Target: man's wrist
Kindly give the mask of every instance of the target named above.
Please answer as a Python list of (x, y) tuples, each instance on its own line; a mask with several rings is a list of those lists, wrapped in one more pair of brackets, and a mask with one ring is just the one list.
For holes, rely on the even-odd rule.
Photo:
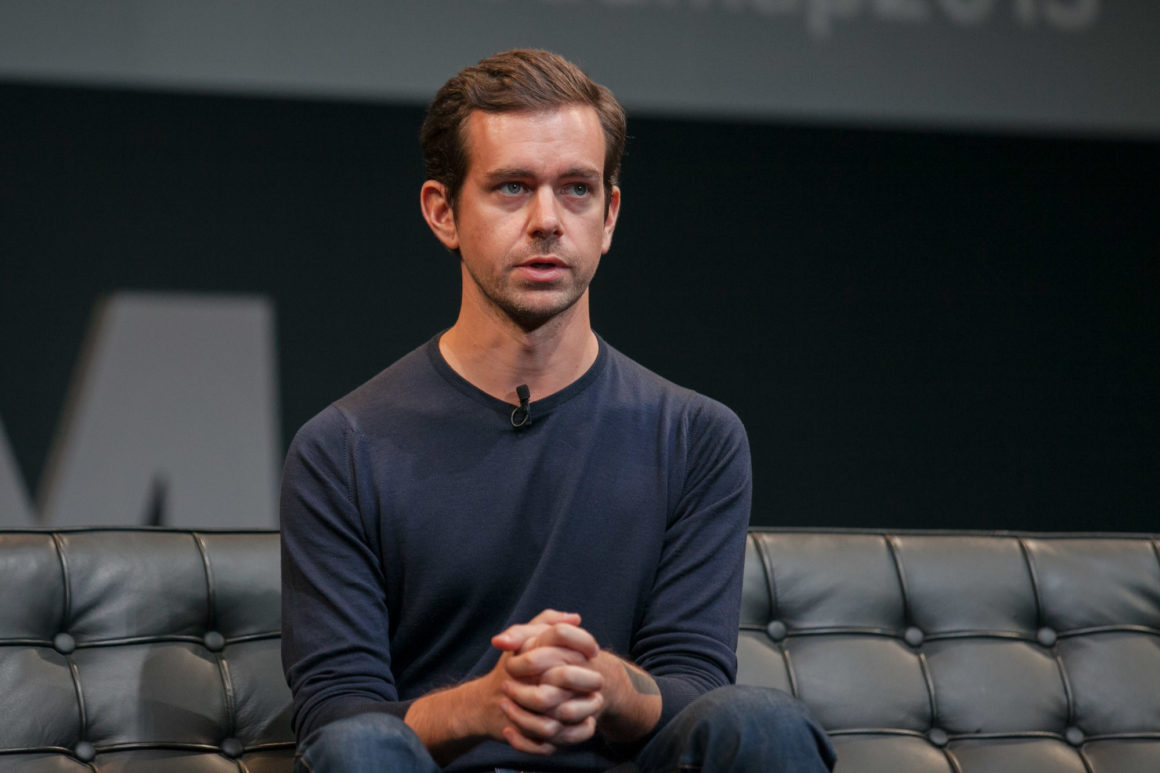
[(598, 720), (598, 731), (608, 740), (614, 742), (632, 742), (646, 735), (654, 729), (661, 715), (662, 698), (655, 681), (648, 673), (626, 660), (602, 649), (594, 660), (606, 681), (605, 706)]
[(494, 726), (498, 710), (497, 697), (499, 686), (496, 682), (497, 674), (493, 671), (453, 688), (457, 693), (454, 703), (448, 707), (452, 712), (451, 724), (458, 737), (478, 741), (486, 738), (503, 739), (498, 733), (501, 729)]
[(446, 764), (489, 736), (489, 728), (486, 717), (487, 703), (485, 692), (485, 676), (456, 686), (430, 693), (415, 700), (405, 715), (404, 720), (418, 736), (435, 760), (441, 765)]

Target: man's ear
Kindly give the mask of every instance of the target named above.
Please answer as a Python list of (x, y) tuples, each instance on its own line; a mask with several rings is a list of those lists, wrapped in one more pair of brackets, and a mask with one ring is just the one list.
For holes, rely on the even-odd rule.
[(454, 215), (445, 185), (434, 180), (427, 180), (422, 186), (420, 196), (421, 202), (421, 208), (424, 218), (435, 235), (446, 248), (453, 251), (459, 249), (459, 240)]
[(602, 255), (607, 253), (611, 246), (612, 238), (619, 212), (621, 197), (621, 192), (618, 186), (613, 185), (609, 194), (609, 199), (603, 231), (602, 251)]

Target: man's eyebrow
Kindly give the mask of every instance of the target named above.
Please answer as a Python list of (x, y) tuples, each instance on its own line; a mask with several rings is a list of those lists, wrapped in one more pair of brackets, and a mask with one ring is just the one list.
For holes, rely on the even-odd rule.
[(562, 177), (571, 179), (598, 180), (601, 178), (601, 172), (592, 168), (584, 167), (575, 167), (565, 172)]
[(490, 182), (497, 182), (512, 179), (526, 179), (534, 176), (530, 170), (522, 168), (501, 168), (490, 171), (485, 175), (485, 179)]
[[(498, 183), (506, 180), (535, 178), (536, 174), (531, 169), (512, 167), (497, 168), (485, 174), (485, 180), (489, 183)], [(569, 179), (596, 180), (601, 179), (601, 171), (587, 167), (575, 167), (565, 171), (560, 177)]]

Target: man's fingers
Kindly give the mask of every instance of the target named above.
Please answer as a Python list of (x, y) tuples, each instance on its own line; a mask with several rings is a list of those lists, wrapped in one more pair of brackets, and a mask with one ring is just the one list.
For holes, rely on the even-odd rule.
[(567, 665), (550, 668), (540, 676), (539, 681), (540, 685), (549, 685), (563, 689), (573, 693), (590, 693), (600, 691), (603, 687), (604, 678), (600, 672), (585, 666)]
[(578, 613), (568, 612), (564, 612), (551, 609), (545, 609), (533, 618), (530, 622), (534, 624), (545, 624), (552, 625), (560, 623), (568, 623), (572, 625), (580, 625), (581, 617)]
[(596, 719), (590, 716), (582, 722), (577, 724), (565, 725), (553, 740), (553, 744), (559, 746), (572, 745), (586, 741), (594, 736), (596, 729)]
[(505, 651), (517, 651), (531, 638), (544, 629), (544, 626), (533, 626), (529, 624), (520, 624), (511, 627), (492, 637), (491, 644), (498, 649)]
[(549, 609), (543, 611), (527, 623), (513, 625), (492, 638), (492, 643), (496, 648), (507, 651), (514, 651), (519, 649), (530, 639), (538, 635), (553, 625), (562, 624), (573, 626), (578, 626), (581, 619), (579, 614), (564, 612)]
[(556, 686), (523, 682), (512, 679), (504, 681), (503, 692), (520, 706), (529, 711), (541, 714), (548, 714), (575, 695), (569, 691)]
[(557, 623), (546, 627), (525, 640), (521, 648), (526, 649), (548, 646), (563, 647), (575, 650), (587, 658), (591, 658), (596, 656), (600, 648), (595, 638), (586, 630), (570, 623)]
[(518, 732), (526, 738), (536, 743), (549, 742), (563, 727), (561, 722), (551, 717), (526, 710), (511, 699), (505, 697), (499, 704), (502, 711)]
[(599, 690), (602, 686), (603, 678), (599, 673), (576, 667), (565, 667), (549, 671), (553, 682), (558, 682), (560, 686), (542, 681), (538, 683), (529, 683), (511, 679), (505, 681), (502, 688), (505, 695), (525, 710), (550, 717), (567, 724), (575, 724), (591, 716), (597, 715), (603, 707), (604, 699)]
[[(563, 742), (561, 734), (566, 732), (571, 727), (584, 722), (590, 719), (595, 720), (603, 706), (603, 697), (599, 692), (575, 697), (560, 704), (550, 711), (550, 715), (561, 722), (563, 726), (561, 730), (553, 740), (558, 743)], [(566, 741), (571, 744), (576, 741)]]
[(505, 740), (516, 750), (531, 754), (544, 755), (549, 755), (555, 752), (558, 748), (553, 745), (548, 743), (534, 741), (524, 736), (517, 730), (513, 727), (508, 726), (503, 729), (502, 734)]
[(591, 634), (579, 627), (581, 620), (579, 614), (547, 609), (527, 623), (514, 625), (492, 638), (492, 644), (505, 653), (498, 667), (512, 677), (503, 683), (504, 698), (499, 703), (500, 709), (511, 724), (502, 730), (503, 738), (515, 749), (532, 754), (546, 755), (554, 752), (559, 746), (580, 743), (594, 736), (596, 728), (596, 717), (603, 708), (603, 678), (599, 672), (586, 666), (599, 652), (599, 646)]
[(588, 659), (582, 654), (570, 649), (558, 647), (536, 647), (509, 658), (505, 664), (505, 668), (510, 676), (520, 679), (535, 678), (555, 667), (568, 665), (581, 666), (587, 663)]
[(576, 722), (565, 722), (526, 711), (510, 700), (501, 701), (500, 707), (512, 724), (502, 730), (503, 737), (513, 748), (533, 754), (551, 754), (561, 746), (580, 743), (594, 737), (596, 726), (595, 713), (603, 702), (599, 694), (565, 702), (560, 708), (566, 715), (578, 717)]

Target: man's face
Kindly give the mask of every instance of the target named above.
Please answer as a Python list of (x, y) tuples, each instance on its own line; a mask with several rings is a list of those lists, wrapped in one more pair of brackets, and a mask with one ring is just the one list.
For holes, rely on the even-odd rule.
[[(435, 231), (447, 247), (460, 250), (464, 272), (465, 301), (478, 302), (499, 311), (526, 329), (535, 328), (586, 298), (587, 289), (602, 255), (609, 249), (619, 207), (619, 189), (603, 192), (604, 136), (595, 110), (586, 106), (567, 106), (548, 111), (509, 113), (472, 112), (467, 123), (465, 135), (469, 160), (467, 173), (454, 207), (454, 216), (445, 234)], [(605, 194), (610, 197), (606, 215)]]

